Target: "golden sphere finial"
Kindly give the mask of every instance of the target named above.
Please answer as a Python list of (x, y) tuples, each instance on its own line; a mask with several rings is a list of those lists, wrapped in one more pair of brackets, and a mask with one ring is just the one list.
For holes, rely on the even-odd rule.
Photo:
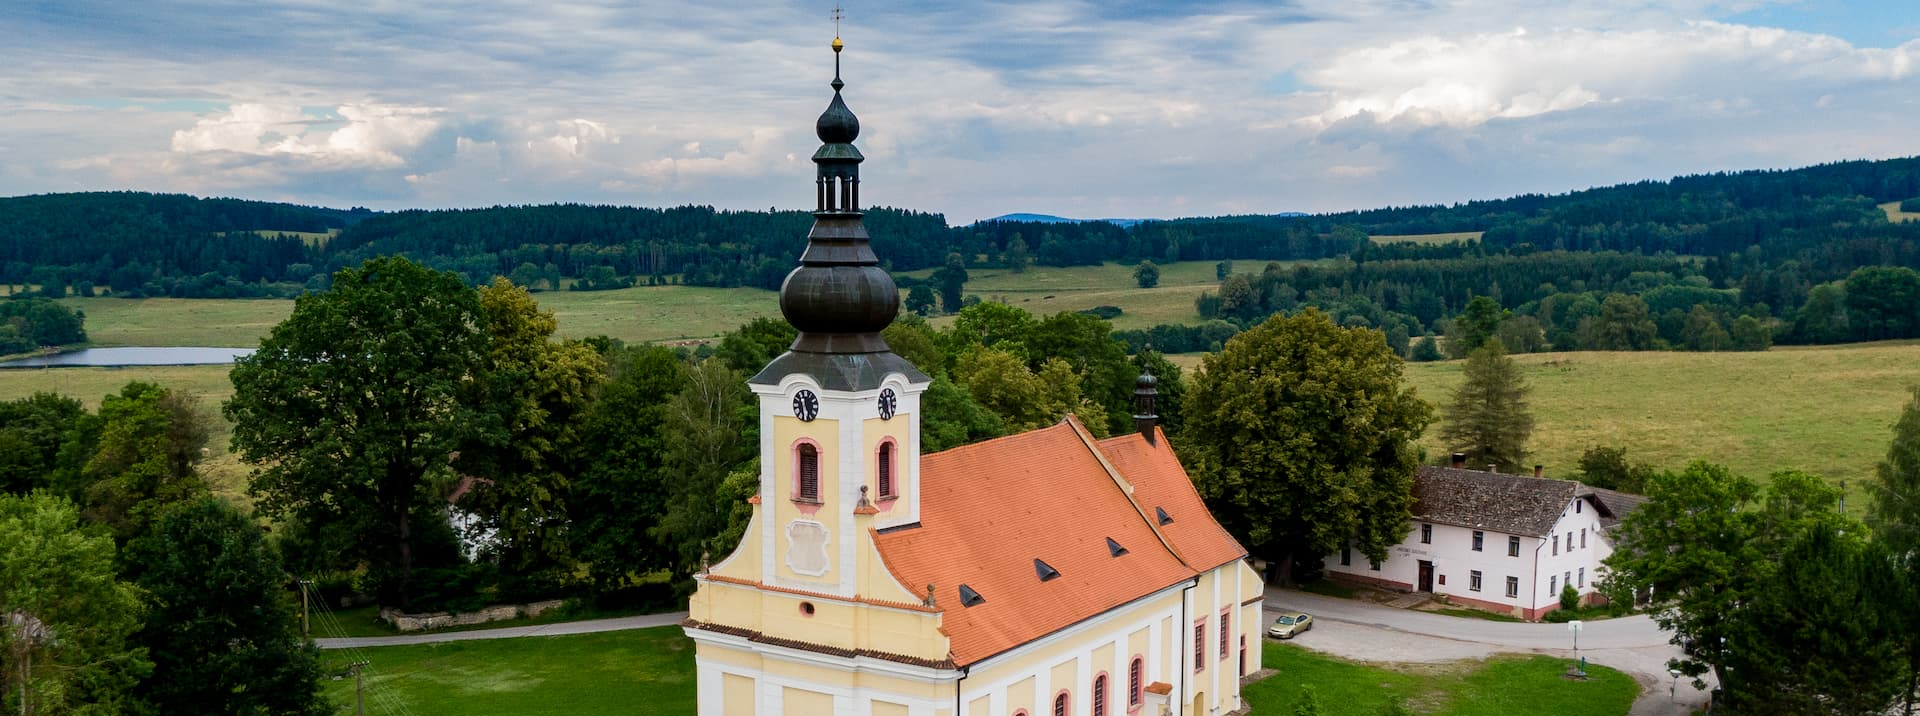
[(836, 53), (841, 52), (844, 46), (844, 44), (840, 38), (836, 36), (831, 44), (832, 50)]

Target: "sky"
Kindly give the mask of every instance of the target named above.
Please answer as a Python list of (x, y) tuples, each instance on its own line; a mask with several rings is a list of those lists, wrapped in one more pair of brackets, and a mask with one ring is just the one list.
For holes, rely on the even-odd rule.
[[(860, 119), (865, 202), (942, 213), (955, 225), (1012, 212), (1131, 218), (1342, 210), (1554, 192), (1675, 175), (1920, 154), (1920, 5), (1913, 0), (1297, 0), (1243, 2), (845, 0), (844, 98)], [(564, 202), (741, 209), (812, 208), (813, 121), (831, 98), (833, 2), (486, 0), (0, 0), (0, 195), (130, 189), (386, 210)]]

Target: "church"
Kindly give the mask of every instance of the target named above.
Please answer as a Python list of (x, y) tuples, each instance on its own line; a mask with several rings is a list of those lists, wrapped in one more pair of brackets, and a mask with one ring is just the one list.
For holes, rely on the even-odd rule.
[(1209, 514), (1156, 422), (1154, 377), (1142, 375), (1136, 387), (1136, 433), (1098, 440), (1072, 416), (1049, 427), (925, 455), (920, 453), (920, 398), (930, 378), (890, 350), (880, 333), (898, 314), (899, 291), (871, 248), (860, 208), (858, 122), (841, 97), (840, 39), (835, 38), (834, 96), (817, 123), (816, 219), (803, 254), (780, 291), (780, 310), (800, 334), (789, 349), (748, 381), (760, 408), (760, 485), (747, 532), (733, 554), (701, 571), (683, 628), (695, 644), (700, 716), (1210, 716), (1243, 712), (1239, 679), (1260, 668), (1262, 583), (1245, 561), (1246, 552)]

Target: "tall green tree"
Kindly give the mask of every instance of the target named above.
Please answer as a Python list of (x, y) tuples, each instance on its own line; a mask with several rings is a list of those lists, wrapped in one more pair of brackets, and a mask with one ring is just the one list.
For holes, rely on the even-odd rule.
[(238, 360), (231, 374), (235, 392), (225, 407), (236, 451), (256, 468), (250, 489), (267, 515), (295, 519), (307, 529), (346, 528), (359, 539), (352, 557), (369, 565), (383, 601), (405, 606), (416, 561), (416, 520), (440, 519), (435, 504), (451, 491), (450, 457), (479, 422), (476, 409), (463, 400), (466, 383), (483, 373), (487, 356), (486, 318), (475, 293), (454, 273), (430, 270), (403, 258), (385, 256), (335, 274), (330, 291), (301, 296), (289, 318), (274, 328), (254, 355)]
[(1513, 359), (1507, 355), (1500, 340), (1495, 338), (1486, 341), (1466, 359), (1463, 379), (1443, 413), (1441, 437), (1451, 451), (1466, 454), (1470, 465), (1492, 464), (1512, 473), (1524, 465), (1526, 447), (1534, 422), (1528, 398), (1531, 390)]
[(1511, 316), (1511, 312), (1504, 308), (1493, 297), (1481, 295), (1472, 298), (1466, 305), (1461, 314), (1448, 324), (1448, 348), (1456, 358), (1468, 356), (1495, 337), (1501, 323)]
[(1143, 289), (1157, 287), (1160, 277), (1160, 269), (1150, 260), (1143, 260), (1134, 268), (1133, 275), (1138, 287)]
[(1729, 630), (1724, 674), (1730, 681), (1720, 684), (1736, 714), (1795, 716), (1826, 714), (1837, 716), (1878, 716), (1885, 713), (1905, 681), (1902, 655), (1895, 636), (1903, 617), (1886, 602), (1897, 581), (1885, 550), (1865, 542), (1859, 529), (1807, 529), (1792, 533), (1779, 556), (1777, 573), (1741, 604), (1736, 625)]
[(959, 253), (949, 253), (942, 268), (934, 271), (930, 278), (937, 284), (943, 310), (948, 313), (956, 313), (962, 310), (964, 285), (969, 278), (965, 260)]
[(86, 506), (82, 514), (89, 520), (107, 526), (122, 542), (144, 532), (155, 516), (169, 504), (207, 493), (207, 487), (197, 472), (209, 434), (208, 418), (191, 398), (151, 383), (133, 382), (103, 400), (99, 411), (100, 431), (94, 442), (94, 451), (82, 470)]
[(673, 477), (667, 468), (669, 402), (686, 386), (687, 378), (681, 361), (668, 347), (650, 346), (617, 349), (608, 356), (609, 374), (587, 414), (583, 444), (594, 446), (580, 475), (573, 481), (567, 503), (569, 531), (574, 554), (584, 562), (594, 589), (605, 593), (625, 587), (651, 571), (670, 568), (679, 555), (654, 537), (649, 530), (668, 512), (670, 501), (669, 485)]
[(464, 403), (473, 407), (476, 424), (461, 447), (454, 465), (462, 474), (480, 478), (459, 506), (476, 518), (468, 528), (488, 536), (502, 570), (517, 578), (544, 574), (543, 582), (560, 581), (571, 574), (572, 566), (565, 534), (567, 509), (565, 503), (583, 446), (580, 434), (592, 395), (605, 375), (604, 359), (590, 347), (576, 341), (554, 341), (557, 324), (551, 313), (540, 309), (526, 289), (501, 279), (479, 290), (478, 299), (486, 322), (487, 352), (477, 374), (465, 383)]
[(1602, 303), (1598, 315), (1580, 320), (1577, 341), (1580, 350), (1626, 351), (1649, 350), (1657, 347), (1658, 329), (1651, 318), (1645, 301), (1637, 296), (1615, 293), (1608, 295)]
[(1920, 694), (1920, 388), (1916, 386), (1895, 425), (1886, 458), (1876, 466), (1875, 479), (1870, 485), (1875, 498), (1870, 505), (1868, 519), (1877, 540), (1893, 557), (1894, 570), (1901, 578), (1896, 594), (1898, 598), (1891, 611), (1903, 617), (1898, 630), (1906, 686), (1902, 693), (1905, 714), (1913, 713), (1916, 694)]
[(1868, 266), (1856, 270), (1847, 277), (1844, 300), (1850, 325), (1856, 338), (1866, 340), (1913, 337), (1920, 334), (1920, 272), (1902, 266)]
[(1793, 325), (1793, 337), (1800, 342), (1822, 344), (1845, 342), (1853, 331), (1848, 323), (1844, 283), (1838, 281), (1814, 286), (1810, 291), (1806, 301), (1799, 311)]
[(107, 716), (138, 711), (139, 701), (132, 693), (134, 685), (152, 671), (145, 650), (128, 640), (141, 623), (142, 611), (137, 590), (115, 579), (115, 543), (110, 536), (80, 527), (77, 507), (65, 499), (42, 492), (24, 496), (0, 495), (0, 580), (0, 707), (9, 712), (60, 715)]
[(1613, 600), (1629, 604), (1636, 594), (1651, 592), (1654, 621), (1673, 634), (1674, 643), (1688, 645), (1687, 654), (1673, 665), (1684, 674), (1697, 678), (1711, 669), (1718, 683), (1724, 683), (1724, 640), (1733, 628), (1736, 609), (1771, 574), (1758, 540), (1760, 515), (1753, 507), (1760, 496), (1758, 485), (1719, 466), (1696, 460), (1681, 472), (1656, 474), (1648, 486), (1649, 501), (1630, 513), (1615, 532), (1616, 551), (1605, 561), (1611, 575), (1603, 585)]
[(75, 451), (84, 449), (77, 443), (80, 437), (79, 426), (83, 419), (92, 419), (78, 400), (48, 392), (37, 392), (31, 396), (0, 403), (0, 493), (25, 494), (36, 489), (59, 489), (63, 487), (61, 453), (71, 442)]
[(751, 320), (723, 336), (714, 354), (733, 369), (750, 376), (756, 373), (773, 360), (787, 351), (798, 335), (798, 330), (784, 320), (770, 317), (760, 317)]
[(132, 640), (147, 650), (155, 671), (135, 692), (159, 713), (318, 716), (334, 712), (321, 695), (318, 651), (302, 634), (282, 590), (287, 580), (278, 557), (268, 546), (253, 521), (214, 497), (203, 497), (171, 506), (158, 519), (152, 531), (128, 544), (125, 575), (141, 589), (148, 607), (147, 618)]
[(667, 508), (651, 535), (677, 555), (672, 567), (678, 575), (692, 574), (706, 553), (726, 554), (734, 545), (721, 545), (719, 537), (741, 526), (732, 521), (745, 515), (733, 508), (758, 491), (757, 479), (752, 490), (741, 495), (738, 481), (728, 483), (729, 476), (751, 460), (758, 450), (757, 415), (745, 386), (746, 377), (711, 358), (686, 366), (684, 387), (668, 402), (665, 418), (665, 468), (674, 477), (667, 485)]
[(1408, 529), (1412, 475), (1419, 459), (1416, 442), (1432, 418), (1432, 408), (1402, 381), (1402, 363), (1378, 331), (1338, 327), (1324, 314), (1312, 309), (1290, 316), (1276, 316), (1229, 341), (1221, 353), (1207, 356), (1186, 397), (1184, 437), (1195, 452), (1196, 482), (1218, 518), (1256, 554), (1279, 563), (1281, 580), (1291, 580), (1294, 560), (1323, 557), (1348, 542), (1372, 559), (1385, 560), (1388, 548), (1403, 539)]

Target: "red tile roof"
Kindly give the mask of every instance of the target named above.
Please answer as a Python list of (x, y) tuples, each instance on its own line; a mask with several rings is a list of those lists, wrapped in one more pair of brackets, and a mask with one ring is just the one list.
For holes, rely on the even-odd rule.
[[(899, 581), (917, 592), (932, 583), (956, 665), (975, 663), (1183, 581), (1233, 558), (1223, 545), (1238, 549), (1205, 511), (1163, 439), (1158, 449), (1117, 439), (1097, 444), (1073, 418), (1053, 426), (921, 457), (921, 520), (919, 525), (876, 532), (874, 538), (885, 563)], [(1149, 518), (1154, 505), (1130, 500), (1108, 470), (1110, 463), (1137, 491), (1171, 502), (1182, 537), (1163, 537)], [(1189, 566), (1173, 551), (1187, 548), (1213, 562)], [(974, 606), (962, 606), (959, 589), (964, 583), (984, 599)], [(1040, 559), (1060, 572), (1057, 578), (1041, 581), (1033, 560)], [(1113, 557), (1105, 541), (1111, 538), (1127, 549), (1124, 555)]]
[(1141, 434), (1133, 433), (1098, 441), (1099, 448), (1109, 461), (1135, 488), (1133, 497), (1147, 515), (1155, 515), (1155, 508), (1163, 508), (1173, 520), (1159, 527), (1178, 555), (1193, 569), (1205, 571), (1244, 557), (1248, 553), (1210, 514), (1168, 443), (1167, 438), (1156, 427), (1157, 445), (1150, 445)]

